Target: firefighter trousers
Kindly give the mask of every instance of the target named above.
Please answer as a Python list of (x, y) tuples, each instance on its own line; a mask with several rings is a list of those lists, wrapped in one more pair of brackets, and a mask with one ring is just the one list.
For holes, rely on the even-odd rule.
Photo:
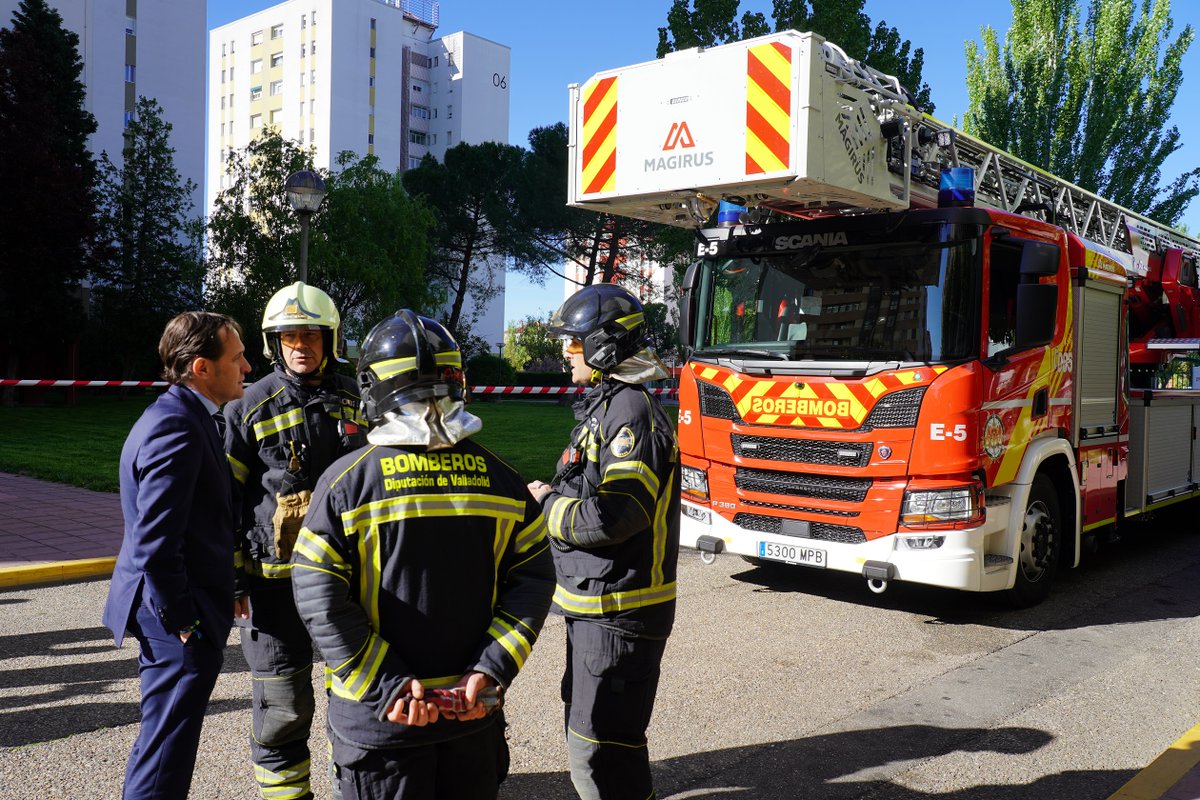
[(333, 734), (333, 755), (336, 762), (343, 800), (495, 800), (500, 782), (506, 777), (509, 765), (509, 754), (504, 732), (505, 724), (502, 714), (497, 713), (493, 724), (468, 735), (426, 745), (370, 750), (345, 743)]
[(253, 725), (250, 746), (261, 797), (270, 800), (311, 800), (309, 738), (315, 707), (312, 685), (313, 645), (296, 609), (290, 580), (252, 578), (250, 588), (251, 615), (248, 623), (240, 623), (242, 650), (252, 674)]
[(562, 684), (569, 763), (572, 781), (581, 800), (647, 800), (655, 796), (650, 772), (646, 733), (652, 714), (666, 639), (640, 637), (608, 626), (568, 617), (566, 666)]

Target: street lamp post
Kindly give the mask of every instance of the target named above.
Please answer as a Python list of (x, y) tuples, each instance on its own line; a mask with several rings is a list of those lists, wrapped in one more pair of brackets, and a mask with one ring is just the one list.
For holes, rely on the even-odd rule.
[(498, 350), (500, 359), (503, 360), (503, 351), (504, 343), (505, 342), (501, 341), (496, 343)]
[(312, 215), (318, 210), (326, 195), (326, 186), (321, 176), (310, 170), (302, 170), (292, 173), (287, 179), (284, 187), (290, 204), (300, 220), (301, 228), (300, 253), (297, 272), (299, 282), (307, 282), (307, 272), (309, 225)]

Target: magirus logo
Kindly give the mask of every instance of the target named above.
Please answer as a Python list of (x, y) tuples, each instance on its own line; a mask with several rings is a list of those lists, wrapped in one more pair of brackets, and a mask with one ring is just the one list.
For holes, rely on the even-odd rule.
[[(714, 153), (710, 151), (699, 152), (644, 159), (644, 172), (664, 171), (711, 165), (714, 161)], [(662, 146), (662, 152), (669, 152), (678, 149), (694, 149), (697, 145), (686, 120), (672, 123)]]

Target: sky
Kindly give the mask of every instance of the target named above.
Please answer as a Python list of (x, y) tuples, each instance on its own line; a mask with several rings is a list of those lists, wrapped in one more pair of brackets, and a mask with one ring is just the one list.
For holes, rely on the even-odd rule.
[[(664, 26), (671, 0), (609, 0), (603, 4), (573, 0), (441, 0), (438, 34), (445, 35), (462, 30), (511, 47), (509, 144), (526, 146), (530, 129), (568, 120), (568, 84), (585, 82), (593, 73), (654, 59), (659, 26)], [(935, 117), (949, 124), (957, 116), (960, 121), (967, 107), (965, 42), (982, 42), (981, 27), (991, 25), (1002, 38), (1012, 19), (1011, 0), (869, 0), (864, 9), (873, 24), (884, 20), (925, 54), (923, 77), (930, 86)], [(1183, 146), (1163, 166), (1163, 184), (1200, 163), (1200, 106), (1187, 103), (1200, 85), (1200, 43), (1193, 43), (1183, 63), (1184, 80), (1174, 104), (1172, 123), (1180, 129)], [(562, 280), (552, 276), (542, 288), (513, 273), (507, 277), (505, 320), (511, 323), (532, 314), (544, 318), (563, 301)], [(276, 4), (272, 0), (208, 0), (209, 29)], [(1171, 7), (1177, 35), (1186, 23), (1200, 31), (1200, 1), (1175, 0)], [(1182, 219), (1191, 231), (1200, 233), (1200, 200), (1195, 200)], [(742, 0), (740, 10), (760, 11), (770, 20), (770, 0)]]

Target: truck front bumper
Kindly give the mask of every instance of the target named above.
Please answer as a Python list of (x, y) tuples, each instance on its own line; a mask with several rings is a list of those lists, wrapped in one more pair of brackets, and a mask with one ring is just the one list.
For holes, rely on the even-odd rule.
[[(691, 503), (684, 499), (681, 520), (681, 544), (694, 549), (702, 537), (707, 537), (701, 549), (712, 552), (714, 543), (720, 551), (755, 558), (762, 558), (762, 543), (817, 549), (824, 552), (825, 568), (871, 577), (863, 572), (869, 561), (875, 571), (889, 564), (891, 579), (969, 591), (997, 591), (1011, 588), (1015, 579), (1015, 571), (1006, 535), (1009, 521), (1008, 504), (988, 508), (985, 523), (977, 527), (957, 530), (895, 533), (857, 544), (796, 537), (743, 529), (705, 506)], [(939, 547), (927, 549), (910, 549), (903, 540), (923, 539), (931, 536), (944, 537)]]

